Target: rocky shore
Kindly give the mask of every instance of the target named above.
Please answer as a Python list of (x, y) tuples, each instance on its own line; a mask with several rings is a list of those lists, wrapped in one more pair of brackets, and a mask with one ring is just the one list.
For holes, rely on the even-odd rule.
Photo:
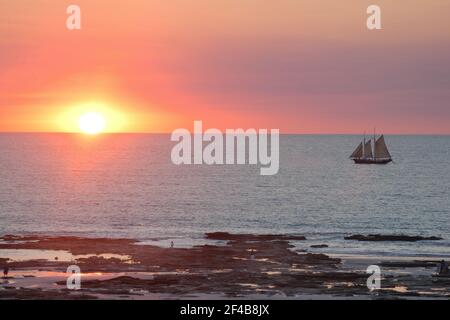
[[(8, 265), (10, 271), (7, 277), (0, 281), (0, 299), (118, 299), (178, 299), (219, 298), (306, 299), (311, 298), (342, 299), (346, 298), (361, 299), (435, 298), (450, 299), (450, 278), (439, 278), (434, 276), (437, 261), (352, 261), (321, 254), (308, 252), (309, 247), (305, 245), (304, 250), (295, 250), (290, 241), (303, 241), (306, 237), (295, 235), (266, 235), (232, 234), (224, 232), (206, 233), (205, 238), (223, 241), (225, 245), (201, 245), (190, 248), (164, 247), (143, 244), (132, 239), (84, 238), (79, 237), (9, 236), (0, 237), (0, 252), (11, 253), (11, 257), (0, 258), (0, 266)], [(368, 290), (366, 269), (369, 264), (378, 264), (382, 269), (382, 289), (373, 291)], [(82, 271), (81, 290), (70, 290), (66, 287), (67, 269), (68, 265), (77, 265)], [(46, 254), (48, 258), (28, 259), (14, 259), (12, 255), (29, 252)]]
[(353, 235), (346, 237), (345, 236), (345, 240), (369, 241), (399, 241), (406, 242), (429, 241), (433, 241), (442, 240), (442, 238), (433, 236), (429, 237), (418, 236), (398, 235), (386, 235), (376, 234), (364, 235), (356, 234), (358, 235)]

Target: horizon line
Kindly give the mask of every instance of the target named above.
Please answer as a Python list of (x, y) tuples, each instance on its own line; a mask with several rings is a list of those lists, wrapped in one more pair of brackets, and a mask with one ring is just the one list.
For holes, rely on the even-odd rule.
[[(58, 131), (0, 131), (0, 134), (76, 134), (90, 136), (82, 132), (78, 132), (76, 131), (72, 132)], [(450, 133), (377, 133), (377, 135), (402, 136), (450, 136)], [(103, 132), (91, 136), (97, 136), (115, 134), (144, 134), (165, 135), (169, 135), (173, 132), (161, 132), (133, 131), (127, 132)], [(364, 133), (335, 133), (331, 132), (327, 133), (319, 133), (283, 132), (285, 133), (280, 132), (280, 135), (349, 135), (364, 135)], [(190, 132), (192, 134), (194, 133)]]

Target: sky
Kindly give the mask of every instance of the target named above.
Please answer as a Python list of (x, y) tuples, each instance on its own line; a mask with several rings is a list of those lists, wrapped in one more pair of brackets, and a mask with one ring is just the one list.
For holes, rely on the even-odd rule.
[[(415, 0), (403, 1), (381, 0), (263, 0), (126, 0), (32, 0), (0, 0), (0, 132), (68, 131), (77, 131), (77, 120), (83, 113), (92, 111), (104, 113), (110, 132), (171, 132), (178, 128), (192, 129), (194, 120), (202, 120), (205, 128), (278, 128), (283, 133), (360, 133), (376, 129), (387, 134), (450, 134), (450, 0)], [(66, 25), (66, 9), (71, 3), (81, 7), (81, 30), (67, 30)], [(374, 3), (381, 7), (382, 30), (367, 30), (367, 7)]]

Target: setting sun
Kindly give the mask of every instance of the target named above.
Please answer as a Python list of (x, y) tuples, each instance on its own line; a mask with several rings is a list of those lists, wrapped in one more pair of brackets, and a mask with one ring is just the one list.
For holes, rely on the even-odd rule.
[(92, 135), (103, 133), (111, 133), (128, 132), (136, 129), (142, 120), (136, 119), (130, 111), (125, 111), (122, 105), (118, 105), (110, 101), (104, 101), (88, 100), (84, 102), (79, 102), (62, 107), (57, 105), (54, 109), (59, 109), (52, 120), (54, 125), (59, 131), (66, 132), (74, 132)]
[(80, 117), (78, 122), (81, 132), (92, 135), (98, 134), (104, 131), (104, 130), (106, 126), (106, 122), (104, 116), (101, 114), (93, 112), (89, 112), (89, 113), (84, 114)]

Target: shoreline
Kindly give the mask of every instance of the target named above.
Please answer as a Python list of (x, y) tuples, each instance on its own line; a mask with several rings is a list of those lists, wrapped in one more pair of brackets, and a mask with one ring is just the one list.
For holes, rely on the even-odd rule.
[[(293, 246), (292, 251), (306, 249), (310, 252), (336, 257), (378, 259), (382, 260), (387, 259), (435, 260), (450, 259), (450, 251), (443, 253), (430, 253), (421, 252), (417, 253), (397, 251), (396, 252), (388, 251), (360, 252), (363, 248), (356, 248), (355, 245), (368, 245), (372, 247), (382, 244), (383, 245), (411, 244), (413, 246), (418, 243), (425, 244), (436, 244), (440, 241), (432, 240), (404, 242), (400, 241), (395, 242), (387, 241), (382, 242), (376, 241), (361, 242), (344, 239), (346, 234), (342, 234), (341, 237), (331, 239), (327, 237), (322, 239), (307, 234), (304, 240), (290, 240), (289, 243)], [(156, 246), (162, 248), (169, 248), (172, 240), (178, 248), (191, 249), (197, 246), (210, 245), (226, 245), (226, 240), (208, 239), (205, 235), (209, 232), (199, 232), (190, 235), (188, 234), (181, 236), (159, 236), (139, 238), (124, 236), (113, 237), (106, 234), (87, 234), (84, 232), (54, 233), (32, 232), (26, 232), (22, 233), (14, 233), (13, 237), (36, 238), (64, 238), (68, 237), (88, 239), (107, 239), (116, 240), (125, 239), (132, 240), (138, 245), (147, 245)], [(0, 234), (0, 247), (4, 242), (3, 237), (11, 236), (11, 234)], [(439, 238), (439, 240), (445, 241), (445, 244), (440, 244), (445, 250), (447, 247), (448, 240)], [(263, 236), (267, 233), (250, 233)], [(234, 234), (234, 231), (227, 231), (224, 233)], [(294, 237), (300, 235), (288, 233)], [(387, 248), (387, 250), (391, 250), (396, 248)], [(343, 243), (348, 244), (343, 247)], [(321, 247), (324, 243), (326, 247)], [(416, 250), (412, 248), (411, 251)]]
[[(302, 249), (292, 245), (291, 241), (301, 242), (307, 240), (302, 236), (282, 235), (231, 234), (220, 232), (206, 234), (204, 239), (218, 241), (214, 244), (197, 245), (190, 248), (170, 248), (141, 243), (133, 239), (85, 238), (81, 237), (9, 236), (0, 236), (0, 265), (6, 264), (5, 253), (9, 254), (10, 278), (1, 280), (0, 299), (198, 299), (202, 298), (235, 299), (250, 299), (254, 297), (268, 299), (450, 299), (450, 278), (434, 278), (437, 259), (419, 259), (415, 257), (381, 257), (316, 253), (307, 246)], [(382, 288), (373, 293), (368, 289), (366, 267), (378, 263), (382, 271)], [(81, 290), (70, 291), (66, 287), (66, 268), (72, 264), (78, 265), (82, 273)], [(19, 259), (17, 253), (25, 254), (25, 259)]]

